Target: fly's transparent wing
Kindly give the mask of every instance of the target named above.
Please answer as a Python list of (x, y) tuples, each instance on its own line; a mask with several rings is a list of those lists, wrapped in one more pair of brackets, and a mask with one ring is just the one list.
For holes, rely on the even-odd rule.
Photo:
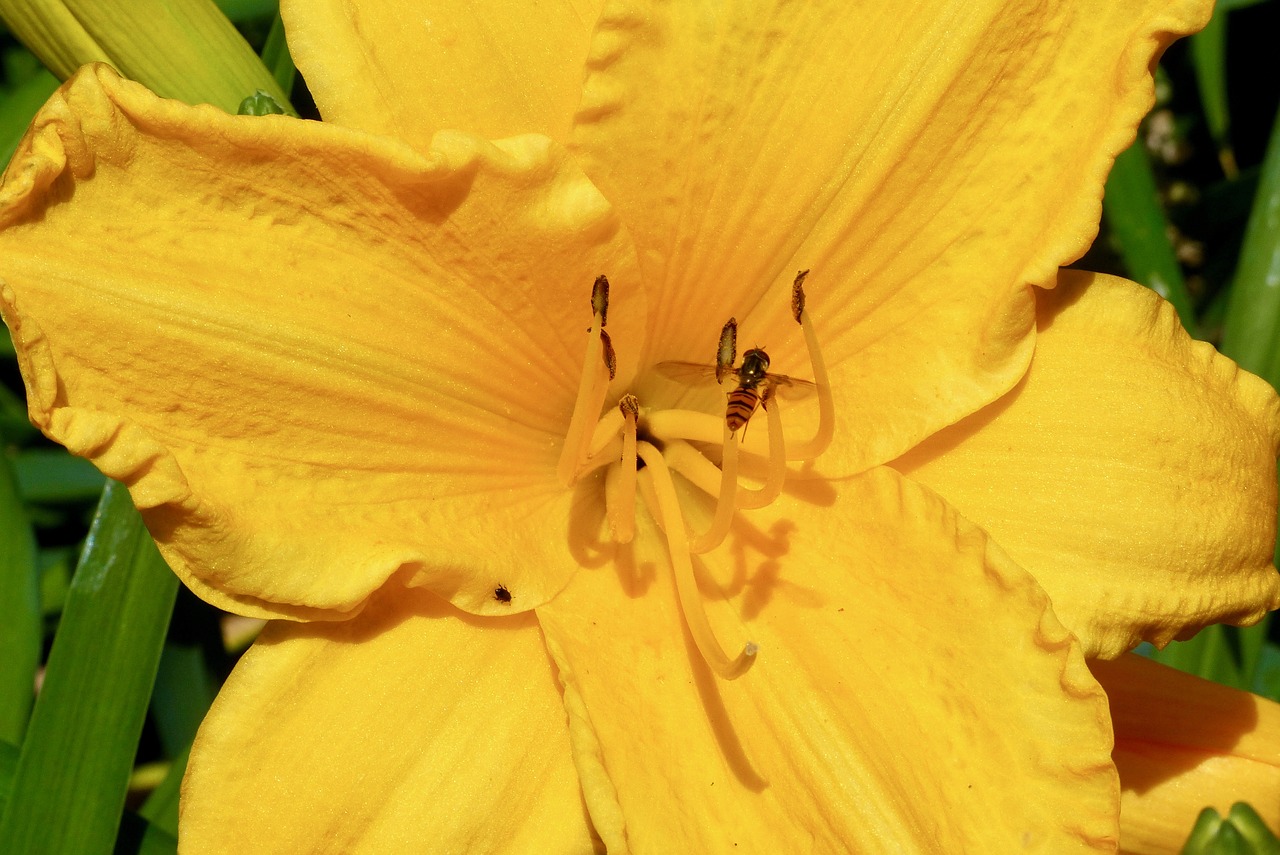
[[(686, 385), (718, 385), (716, 366), (701, 363), (678, 361), (663, 361), (656, 366), (661, 374), (670, 379)], [(736, 378), (736, 370), (729, 373)]]
[(802, 400), (814, 393), (817, 389), (816, 384), (810, 381), (779, 374), (768, 373), (760, 386), (768, 385), (768, 390), (763, 396), (770, 399), (777, 398), (782, 400), (795, 401)]

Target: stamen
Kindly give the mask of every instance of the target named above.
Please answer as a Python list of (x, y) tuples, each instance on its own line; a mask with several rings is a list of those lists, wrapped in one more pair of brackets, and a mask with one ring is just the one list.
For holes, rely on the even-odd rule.
[(620, 400), (619, 409), (625, 420), (622, 436), (621, 462), (616, 466), (611, 466), (606, 473), (606, 504), (614, 539), (618, 543), (630, 543), (634, 537), (635, 527), (635, 500), (637, 485), (636, 458), (637, 432), (637, 420), (639, 409), (638, 399), (633, 395), (627, 394)]
[(663, 453), (669, 468), (678, 473), (709, 496), (718, 497), (722, 479), (722, 471), (702, 453), (689, 443), (681, 439), (665, 441)]
[(699, 651), (710, 668), (723, 679), (734, 679), (745, 673), (754, 663), (759, 647), (753, 642), (748, 642), (736, 658), (730, 660), (716, 638), (701, 601), (693, 573), (691, 556), (679, 502), (671, 476), (661, 452), (649, 442), (637, 442), (637, 454), (645, 463), (654, 490), (657, 507), (650, 507), (655, 516), (663, 520), (676, 590), (684, 618)]
[(723, 454), (720, 485), (717, 495), (716, 507), (712, 522), (706, 532), (694, 538), (689, 545), (689, 550), (694, 554), (703, 554), (713, 549), (721, 543), (729, 532), (736, 507), (738, 464), (738, 445), (726, 421), (723, 436)]
[(802, 270), (797, 275), (793, 284), (792, 307), (793, 316), (803, 330), (819, 402), (819, 423), (814, 435), (811, 439), (792, 448), (787, 455), (788, 460), (810, 460), (823, 454), (830, 444), (834, 435), (834, 405), (829, 380), (812, 322), (805, 310), (805, 296), (802, 284), (810, 271)]
[(600, 418), (595, 427), (589, 447), (591, 457), (598, 455), (619, 436), (624, 428), (624, 417), (620, 408), (611, 408)]
[(608, 279), (602, 275), (595, 280), (592, 293), (593, 323), (588, 332), (589, 338), (577, 397), (557, 469), (561, 482), (567, 486), (572, 484), (577, 476), (580, 465), (587, 456), (587, 445), (592, 436), (587, 427), (599, 416), (609, 384), (600, 382), (603, 356), (602, 334), (608, 307)]
[(753, 509), (765, 507), (774, 502), (781, 493), (787, 472), (786, 465), (786, 453), (780, 407), (769, 405), (773, 392), (773, 386), (766, 386), (760, 402), (767, 415), (767, 427), (769, 438), (769, 467), (764, 485), (758, 490), (740, 489), (736, 505), (742, 509)]

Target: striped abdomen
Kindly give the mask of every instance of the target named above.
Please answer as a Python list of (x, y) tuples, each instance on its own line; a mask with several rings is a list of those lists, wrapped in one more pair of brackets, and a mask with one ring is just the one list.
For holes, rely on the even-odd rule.
[(753, 385), (740, 385), (731, 392), (728, 396), (726, 415), (726, 421), (731, 433), (735, 432), (748, 422), (760, 403), (760, 391)]

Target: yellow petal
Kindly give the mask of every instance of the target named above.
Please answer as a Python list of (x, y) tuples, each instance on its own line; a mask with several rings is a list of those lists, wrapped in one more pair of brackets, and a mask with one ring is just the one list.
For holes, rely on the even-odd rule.
[(1133, 654), (1111, 661), (1092, 661), (1089, 665), (1109, 696), (1115, 731), (1114, 758), (1120, 772), (1122, 788), (1121, 847), (1124, 852), (1145, 855), (1179, 852), (1202, 808), (1214, 807), (1224, 816), (1236, 800), (1250, 803), (1273, 830), (1280, 830), (1280, 704), (1198, 678)]
[[(241, 118), (161, 100), (100, 66), (75, 77), (44, 109), (10, 169), (0, 197), (0, 266), (6, 309), (28, 387), (31, 418), (49, 435), (127, 484), (168, 561), (198, 593), (232, 610), (258, 616), (321, 616), (314, 609), (348, 610), (399, 569), (470, 611), (504, 611), (531, 606), (557, 591), (576, 564), (568, 544), (575, 497), (555, 479), (556, 459), (577, 390), (594, 276), (607, 270), (615, 278), (613, 324), (621, 381), (632, 371), (645, 316), (625, 237), (605, 201), (547, 138), (528, 136), (494, 146), (460, 134), (441, 134), (428, 156), (390, 140), (286, 117)], [(497, 585), (509, 588), (513, 602), (494, 601)]]
[(1062, 621), (1081, 637), (1090, 655), (1114, 656), (1145, 639), (1160, 645), (1214, 622), (1251, 623), (1280, 604), (1280, 579), (1271, 565), (1276, 523), (1276, 455), (1280, 437), (1280, 403), (1269, 385), (1185, 334), (1172, 308), (1149, 291), (1125, 280), (1065, 270), (1057, 290), (1039, 293), (1039, 334), (1033, 363), (1024, 381), (1003, 400), (933, 437), (893, 465), (933, 489), (985, 529), (1045, 586)]
[(684, 630), (656, 530), (642, 522), (632, 554), (612, 567), (581, 572), (555, 600), (537, 610), (564, 685), (577, 764), (594, 824), (611, 851), (654, 852), (1011, 852), (1107, 851), (1115, 841), (1118, 799), (1104, 699), (1085, 666), (1077, 645), (1049, 611), (1043, 590), (937, 497), (886, 469), (876, 469), (823, 496), (819, 484), (798, 485), (813, 501), (788, 498), (737, 523), (727, 545), (707, 555), (700, 585), (713, 623), (727, 647), (751, 639), (760, 645), (755, 667), (733, 682), (712, 677)]
[(581, 92), (582, 65), (602, 0), (558, 0), (520, 5), (454, 0), (410, 8), (411, 4), (338, 0), (285, 0), (280, 4), (291, 51), (326, 121), (397, 137), (423, 148), (437, 129), (454, 127), (492, 138), (537, 131), (563, 141)]
[(180, 839), (186, 853), (380, 853), (407, 852), (564, 853), (593, 851), (590, 830), (570, 754), (568, 733), (558, 688), (533, 616), (471, 620), (423, 590), (389, 590), (352, 621), (306, 625), (283, 621), (270, 624), (222, 689), (195, 742), (183, 787)]
[(847, 1), (742, 3), (729, 10), (714, 0), (662, 4), (624, 0), (606, 6), (592, 48), (574, 140), (587, 173), (618, 208), (636, 237), (644, 273), (652, 288), (657, 358), (700, 359), (690, 351), (733, 314), (747, 337), (785, 350), (776, 366), (802, 366), (800, 341), (787, 315), (787, 287), (798, 268), (810, 268), (810, 306), (828, 349), (842, 433), (859, 438), (851, 463), (857, 469), (895, 456), (932, 432), (977, 409), (1014, 385), (1029, 359), (1033, 312), (1026, 283), (1049, 284), (1060, 264), (1080, 256), (1095, 234), (1103, 182), (1114, 154), (1126, 146), (1152, 99), (1151, 60), (1169, 40), (1207, 21), (1210, 2), (1051, 2), (1013, 10), (1005, 2), (851, 3)]
[(177, 4), (166, 0), (0, 0), (0, 13), (9, 29), (59, 77), (66, 79), (82, 65), (100, 61), (110, 63), (126, 77), (141, 82), (160, 95), (193, 104), (210, 103), (234, 114), (242, 100), (262, 88), (281, 103), (288, 103), (288, 97), (247, 42), (211, 0), (186, 0)]

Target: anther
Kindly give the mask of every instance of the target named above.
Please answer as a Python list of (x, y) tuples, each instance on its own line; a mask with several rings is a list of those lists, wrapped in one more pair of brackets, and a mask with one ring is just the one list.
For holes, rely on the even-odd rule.
[(725, 376), (731, 372), (736, 359), (736, 347), (737, 325), (736, 319), (731, 317), (723, 327), (719, 342), (716, 369), (716, 382), (723, 382)]
[(807, 269), (798, 272), (793, 284), (791, 306), (794, 319), (799, 325), (805, 306), (805, 294), (803, 288), (803, 284), (810, 271)]
[[(667, 539), (676, 591), (682, 612), (696, 646), (710, 668), (723, 679), (733, 679), (742, 675), (753, 665), (759, 648), (754, 642), (748, 642), (736, 658), (730, 659), (717, 640), (706, 614), (695, 580), (684, 522), (674, 484), (661, 452), (649, 442), (637, 442), (637, 453), (644, 462), (651, 477), (644, 479), (652, 486), (654, 507), (649, 508), (655, 517), (661, 520)], [(651, 499), (645, 490), (646, 501)]]
[(602, 347), (602, 357), (611, 382), (616, 376), (616, 358), (609, 333), (601, 328), (600, 334)]
[(593, 314), (599, 316), (600, 326), (602, 328), (607, 325), (607, 317), (609, 294), (609, 282), (606, 275), (601, 274), (594, 280), (591, 299)]
[(789, 450), (786, 457), (791, 460), (808, 460), (820, 456), (829, 446), (834, 434), (835, 421), (834, 406), (829, 379), (811, 319), (805, 309), (805, 295), (803, 286), (809, 270), (801, 270), (793, 282), (792, 301), (793, 316), (803, 330), (819, 401), (819, 423), (814, 436), (809, 440)]

